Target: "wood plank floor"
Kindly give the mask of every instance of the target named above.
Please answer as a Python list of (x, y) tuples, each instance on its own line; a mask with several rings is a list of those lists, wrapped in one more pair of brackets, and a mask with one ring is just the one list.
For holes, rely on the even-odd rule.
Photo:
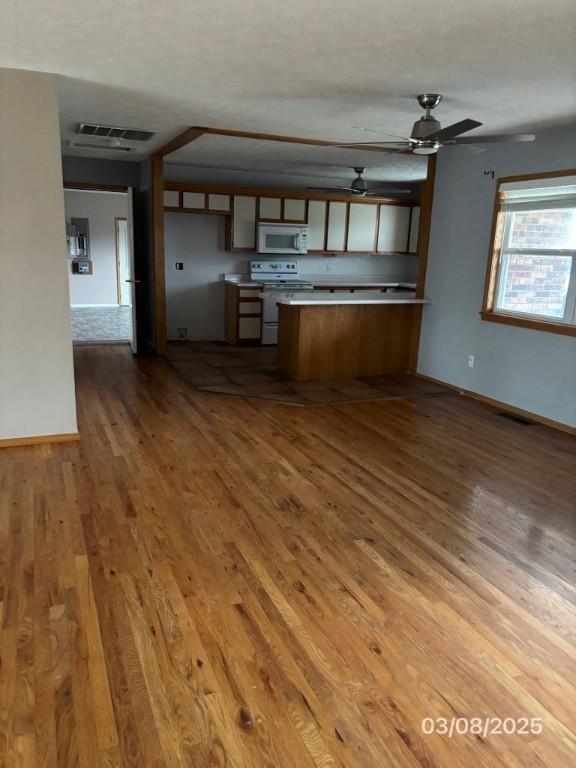
[[(455, 397), (303, 408), (194, 392), (160, 359), (133, 360), (125, 347), (84, 347), (76, 350), (81, 443), (3, 450), (0, 460), (0, 766), (91, 766), (278, 768), (419, 768), (572, 768), (576, 763), (576, 594), (575, 585), (576, 440), (543, 427), (517, 425), (478, 403)], [(512, 717), (523, 731), (523, 718), (541, 718), (541, 733), (494, 734), (495, 720), (484, 733), (444, 735), (441, 720)]]

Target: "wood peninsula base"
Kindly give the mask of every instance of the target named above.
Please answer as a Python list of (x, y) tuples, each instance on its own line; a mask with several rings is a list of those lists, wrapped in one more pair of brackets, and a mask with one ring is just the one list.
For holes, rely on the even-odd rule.
[(336, 378), (407, 373), (409, 368), (411, 336), (416, 313), (420, 308), (418, 304), (405, 304), (331, 305), (321, 306), (279, 304), (278, 331), (278, 356), (280, 369), (294, 380), (300, 381), (313, 379)]

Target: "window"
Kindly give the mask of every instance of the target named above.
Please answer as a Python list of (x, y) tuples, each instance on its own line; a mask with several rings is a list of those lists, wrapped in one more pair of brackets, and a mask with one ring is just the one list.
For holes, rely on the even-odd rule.
[(526, 178), (512, 181), (500, 180), (498, 185), (493, 237), (482, 318), (490, 320), (576, 335), (576, 171), (566, 175)]

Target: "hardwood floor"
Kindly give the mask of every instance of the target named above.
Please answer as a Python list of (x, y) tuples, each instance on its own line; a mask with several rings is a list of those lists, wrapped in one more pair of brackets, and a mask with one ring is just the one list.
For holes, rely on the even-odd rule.
[[(133, 360), (124, 347), (81, 347), (76, 352), (81, 443), (6, 449), (0, 455), (0, 766), (170, 766), (266, 768), (573, 767), (576, 763), (576, 592), (575, 585), (576, 440), (541, 426), (520, 426), (478, 403), (456, 397), (387, 401), (302, 408), (191, 391), (160, 358)], [(424, 733), (440, 718), (542, 718), (542, 733), (492, 734), (495, 721), (475, 735)]]

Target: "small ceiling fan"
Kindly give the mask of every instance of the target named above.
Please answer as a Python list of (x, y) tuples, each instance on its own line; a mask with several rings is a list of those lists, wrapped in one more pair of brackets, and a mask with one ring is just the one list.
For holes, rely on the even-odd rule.
[(363, 167), (354, 167), (353, 170), (357, 175), (355, 179), (351, 182), (350, 186), (318, 187), (307, 187), (307, 189), (327, 192), (331, 192), (361, 197), (370, 196), (376, 196), (381, 197), (386, 195), (409, 194), (412, 190), (406, 187), (383, 186), (385, 185), (370, 187), (367, 181), (362, 177), (368, 168)]
[(473, 145), (496, 142), (517, 142), (532, 141), (536, 138), (534, 134), (502, 134), (459, 138), (462, 134), (479, 127), (483, 124), (473, 119), (464, 119), (445, 128), (431, 114), (431, 110), (435, 109), (442, 100), (443, 96), (439, 94), (426, 93), (418, 95), (417, 99), (420, 106), (425, 110), (425, 115), (415, 121), (409, 137), (400, 136), (373, 129), (365, 128), (361, 129), (400, 139), (399, 141), (380, 141), (340, 143), (333, 146), (344, 147), (376, 146), (389, 147), (391, 152), (409, 152), (422, 155), (435, 154), (441, 147), (455, 145), (469, 144)]

